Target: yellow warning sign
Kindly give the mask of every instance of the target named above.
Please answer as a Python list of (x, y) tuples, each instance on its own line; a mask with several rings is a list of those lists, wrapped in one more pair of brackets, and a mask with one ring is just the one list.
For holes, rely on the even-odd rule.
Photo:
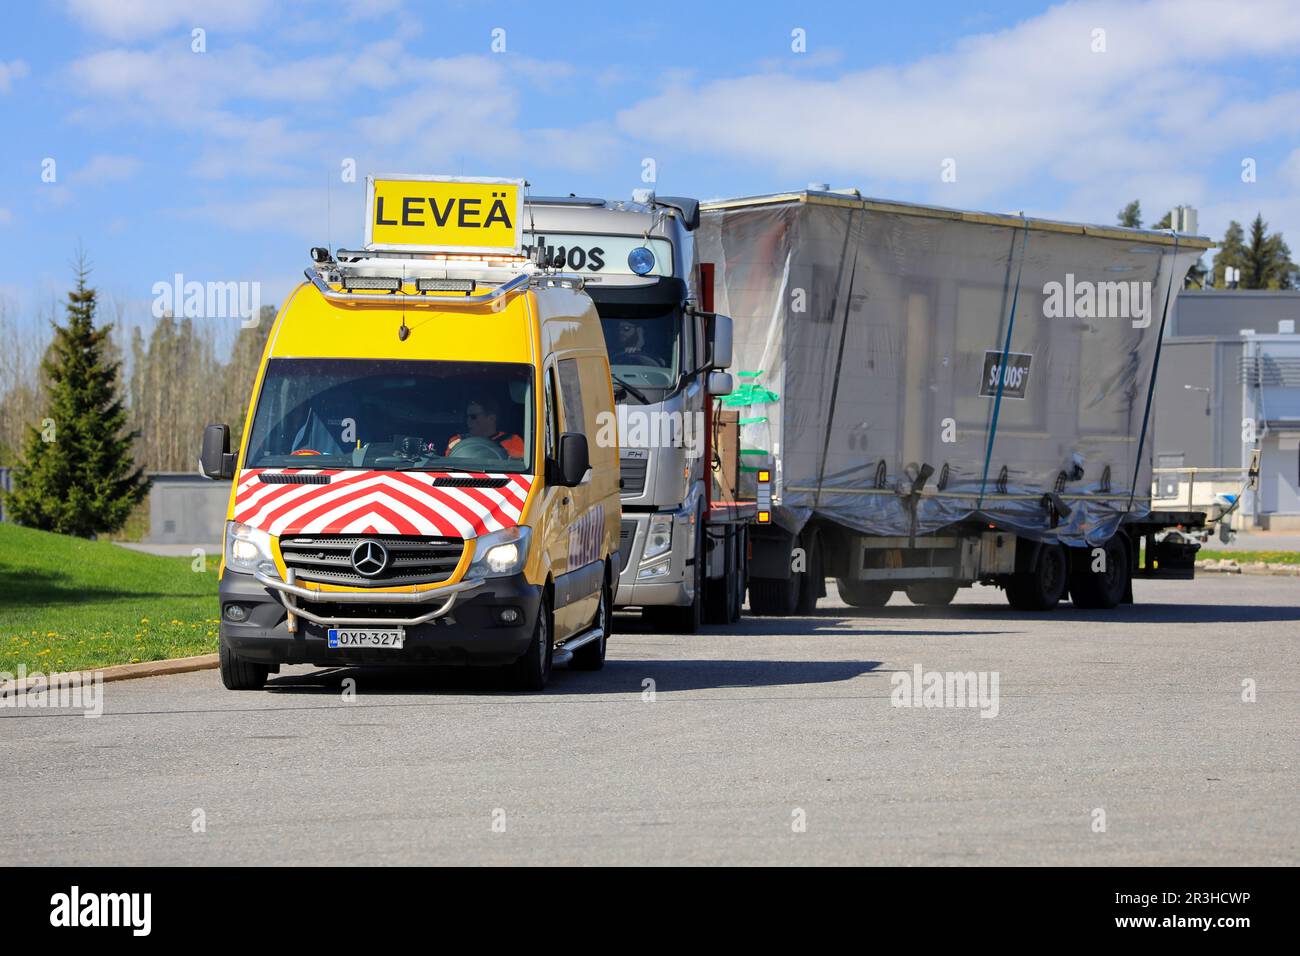
[(523, 179), (501, 179), (446, 177), (385, 176), (368, 178), (366, 248), (375, 250), (522, 255), (522, 211), (525, 185)]

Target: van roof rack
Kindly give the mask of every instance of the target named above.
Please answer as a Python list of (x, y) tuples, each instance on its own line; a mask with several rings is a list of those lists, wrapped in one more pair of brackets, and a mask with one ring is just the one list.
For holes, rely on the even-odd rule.
[(585, 281), (581, 275), (547, 269), (543, 263), (517, 255), (471, 255), (447, 253), (340, 249), (333, 253), (322, 247), (311, 248), (312, 267), (305, 270), (304, 276), (329, 301), (391, 308), (398, 299), (403, 306), (457, 307), (483, 305), (529, 288), (566, 287), (582, 290)]

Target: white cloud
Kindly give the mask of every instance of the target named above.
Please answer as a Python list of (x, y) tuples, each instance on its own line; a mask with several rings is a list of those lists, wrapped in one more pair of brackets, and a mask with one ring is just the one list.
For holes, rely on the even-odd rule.
[(7, 94), (12, 91), (13, 82), (27, 76), (30, 71), (25, 61), (19, 59), (8, 62), (0, 61), (0, 94)]
[(94, 185), (131, 178), (139, 170), (140, 162), (136, 157), (101, 154), (93, 157), (84, 167), (73, 173), (71, 179), (75, 185)]
[[(790, 177), (905, 185), (934, 201), (960, 206), (1019, 191), (1032, 179), (1056, 180), (1056, 192), (1123, 182), (1186, 167), (1189, 154), (1197, 163), (1235, 138), (1247, 141), (1300, 128), (1300, 91), (1287, 91), (1260, 103), (1241, 95), (1237, 81), (1213, 76), (1245, 59), (1287, 55), (1300, 51), (1300, 18), (1286, 0), (1233, 4), (1231, 17), (1209, 0), (1158, 0), (1148, 3), (1069, 3), (1004, 30), (965, 38), (950, 51), (913, 61), (818, 78), (791, 67), (714, 80), (672, 79), (660, 93), (618, 114), (621, 132), (665, 149), (687, 144), (701, 154), (775, 170)], [(956, 161), (957, 183), (941, 183), (941, 162), (948, 157)], [(1095, 29), (1105, 30), (1105, 52), (1093, 52)]]
[(197, 27), (233, 31), (248, 30), (258, 25), (273, 5), (270, 0), (122, 0), (67, 0), (68, 15), (87, 30), (118, 40), (149, 38), (169, 30)]

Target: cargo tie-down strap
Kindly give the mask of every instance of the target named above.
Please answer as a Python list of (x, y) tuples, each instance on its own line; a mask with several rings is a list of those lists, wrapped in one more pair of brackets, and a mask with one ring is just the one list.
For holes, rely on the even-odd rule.
[(1179, 240), (1178, 233), (1171, 228), (1170, 232), (1174, 239), (1173, 252), (1170, 262), (1170, 273), (1164, 303), (1162, 309), (1162, 317), (1157, 336), (1152, 369), (1147, 392), (1144, 414), (1135, 458), (1133, 479), (1126, 511), (1131, 511), (1139, 479), (1144, 445), (1153, 398), (1169, 305), (1171, 300), (1174, 277), (1177, 271), (1177, 256)]
[(986, 489), (987, 479), (998, 424), (1007, 364), (1017, 310), (1019, 292), (1029, 229), (1027, 218), (1023, 219), (1021, 249), (1003, 348), (1000, 359), (997, 385), (982, 474), (977, 510), (982, 509)]

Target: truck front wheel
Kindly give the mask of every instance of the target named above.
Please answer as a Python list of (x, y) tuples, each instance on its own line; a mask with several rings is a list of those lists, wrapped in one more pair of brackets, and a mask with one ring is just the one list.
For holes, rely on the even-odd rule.
[(691, 567), (694, 596), (691, 604), (684, 606), (652, 606), (644, 608), (643, 617), (652, 630), (668, 633), (692, 634), (698, 631), (703, 621), (706, 577), (705, 570), (705, 555), (703, 545), (703, 519), (698, 515), (695, 524), (694, 559)]
[(1040, 549), (1035, 566), (1032, 570), (1014, 573), (1006, 585), (1006, 594), (1009, 602), (1014, 609), (1027, 611), (1043, 611), (1053, 609), (1065, 595), (1068, 581), (1068, 558), (1064, 546), (1045, 544)]

